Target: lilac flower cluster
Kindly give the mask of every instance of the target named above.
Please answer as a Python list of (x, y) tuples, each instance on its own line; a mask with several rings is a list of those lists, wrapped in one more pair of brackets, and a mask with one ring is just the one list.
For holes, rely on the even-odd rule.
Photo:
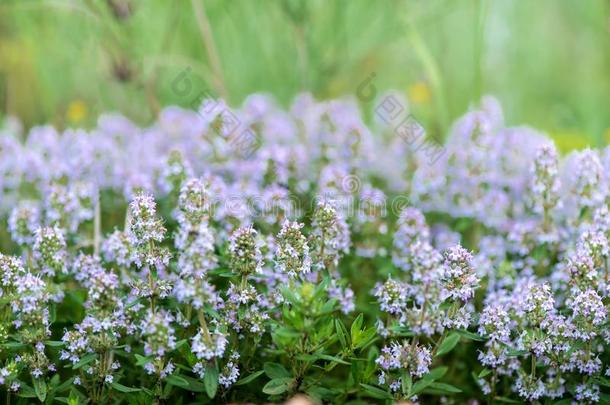
[[(221, 113), (206, 100), (196, 112), (173, 107), (162, 110), (156, 123), (143, 129), (117, 114), (101, 116), (95, 129), (58, 131), (48, 126), (0, 137), (0, 213), (7, 227), (0, 246), (0, 379), (1, 395), (44, 402), (250, 402), (280, 401), (300, 392), (321, 403), (380, 400), (439, 402), (490, 401), (604, 403), (610, 401), (608, 306), (610, 302), (610, 149), (575, 151), (563, 157), (549, 138), (527, 127), (506, 128), (498, 101), (488, 97), (454, 124), (447, 138), (446, 153), (431, 162), (425, 147), (414, 150), (386, 124), (365, 125), (354, 99), (319, 102), (304, 93), (285, 111), (267, 96), (253, 95), (239, 108)], [(262, 141), (246, 154), (229, 126), (236, 121)]]

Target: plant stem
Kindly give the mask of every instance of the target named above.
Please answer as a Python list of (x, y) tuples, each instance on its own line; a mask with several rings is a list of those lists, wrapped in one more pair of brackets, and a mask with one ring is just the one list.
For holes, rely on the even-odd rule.
[(205, 338), (208, 343), (211, 343), (211, 337), (203, 311), (202, 309), (198, 310), (198, 319)]
[[(419, 321), (417, 327), (421, 327), (425, 318), (425, 316), (427, 305), (427, 297), (429, 288), (429, 284), (427, 284), (424, 291), (424, 301), (422, 305), (422, 309)], [(417, 335), (413, 338), (410, 350), (411, 354), (412, 353), (418, 341), (418, 337)]]
[(531, 359), (531, 374), (532, 378), (534, 378), (536, 374), (536, 357), (532, 352)]
[(100, 205), (101, 205), (100, 197), (98, 195), (98, 198), (94, 208), (94, 240), (93, 238), (94, 246), (94, 255), (99, 256), (100, 245), (101, 237), (101, 209)]
[(206, 14), (203, 1), (195, 0), (191, 0), (193, 10), (206, 52), (207, 56), (212, 68), (216, 89), (224, 100), (228, 102), (228, 95), (225, 84), (220, 60), (213, 37), (209, 21)]
[[(432, 352), (432, 357), (434, 357), (440, 346), (448, 334), (448, 329), (445, 329), (442, 334), (440, 339), (439, 339)], [(448, 317), (451, 318), (459, 307), (459, 303), (458, 302), (454, 302), (450, 308), (447, 314)]]
[[(152, 269), (149, 265), (148, 272), (148, 280), (150, 292), (150, 303), (151, 309), (153, 316), (155, 313), (155, 283), (154, 278), (152, 273)], [(151, 255), (153, 254), (154, 248), (154, 242), (151, 240), (149, 244), (149, 250)]]
[(496, 383), (497, 373), (497, 369), (494, 368), (493, 375), (492, 374), (491, 388), (490, 399), (489, 404), (493, 403), (494, 397), (495, 399)]

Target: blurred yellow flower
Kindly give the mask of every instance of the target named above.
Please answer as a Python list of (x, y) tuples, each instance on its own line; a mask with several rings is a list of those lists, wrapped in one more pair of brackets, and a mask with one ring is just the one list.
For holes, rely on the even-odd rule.
[(420, 81), (410, 86), (408, 90), (409, 100), (410, 101), (416, 104), (420, 104), (427, 103), (431, 97), (431, 93), (427, 83), (423, 81)]
[(68, 106), (66, 114), (67, 120), (72, 123), (78, 123), (82, 121), (87, 115), (87, 107), (85, 103), (81, 100), (73, 100)]
[(556, 131), (551, 133), (551, 136), (554, 140), (558, 149), (563, 153), (567, 153), (573, 150), (578, 150), (583, 149), (590, 146), (588, 139), (586, 134), (575, 131)]

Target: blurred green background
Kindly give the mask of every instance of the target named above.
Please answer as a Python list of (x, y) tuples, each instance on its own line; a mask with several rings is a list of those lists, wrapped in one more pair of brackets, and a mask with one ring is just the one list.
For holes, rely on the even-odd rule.
[(17, 115), (27, 127), (49, 122), (61, 128), (69, 126), (92, 126), (100, 112), (119, 111), (141, 124), (150, 123), (164, 105), (190, 103), (171, 89), (173, 79), (189, 66), (198, 85), (228, 98), (231, 105), (238, 105), (251, 92), (268, 92), (286, 106), (298, 92), (308, 90), (321, 100), (355, 93), (357, 86), (374, 71), (377, 89), (396, 88), (408, 97), (413, 113), (429, 130), (442, 137), (453, 120), (477, 102), (482, 94), (496, 95), (502, 103), (508, 124), (529, 124), (554, 136), (562, 150), (607, 144), (610, 140), (610, 0), (520, 0), (516, 1), (488, 0), (384, 0), (232, 0), (0, 0), (0, 116)]

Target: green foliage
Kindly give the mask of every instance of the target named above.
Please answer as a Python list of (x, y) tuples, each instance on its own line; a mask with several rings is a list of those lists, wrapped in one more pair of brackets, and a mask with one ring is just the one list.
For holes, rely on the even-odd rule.
[[(28, 125), (51, 122), (59, 126), (93, 124), (100, 112), (120, 111), (140, 123), (150, 123), (162, 106), (173, 104), (189, 106), (192, 100), (181, 97), (172, 90), (173, 79), (188, 66), (195, 89), (207, 89), (237, 105), (253, 92), (268, 92), (285, 105), (304, 89), (323, 99), (354, 93), (358, 85), (375, 71), (378, 91), (392, 87), (408, 95), (415, 115), (436, 136), (442, 138), (450, 122), (486, 93), (497, 94), (515, 123), (526, 122), (550, 132), (563, 150), (608, 142), (609, 52), (607, 42), (608, 3), (597, 0), (583, 3), (546, 0), (536, 2), (446, 1), (423, 2), (414, 0), (378, 2), (362, 0), (304, 1), (204, 1), (204, 14), (209, 21), (221, 72), (222, 90), (191, 1), (141, 0), (86, 1), (4, 0), (0, 5), (0, 114), (16, 115)], [(114, 5), (130, 4), (127, 13)]]

